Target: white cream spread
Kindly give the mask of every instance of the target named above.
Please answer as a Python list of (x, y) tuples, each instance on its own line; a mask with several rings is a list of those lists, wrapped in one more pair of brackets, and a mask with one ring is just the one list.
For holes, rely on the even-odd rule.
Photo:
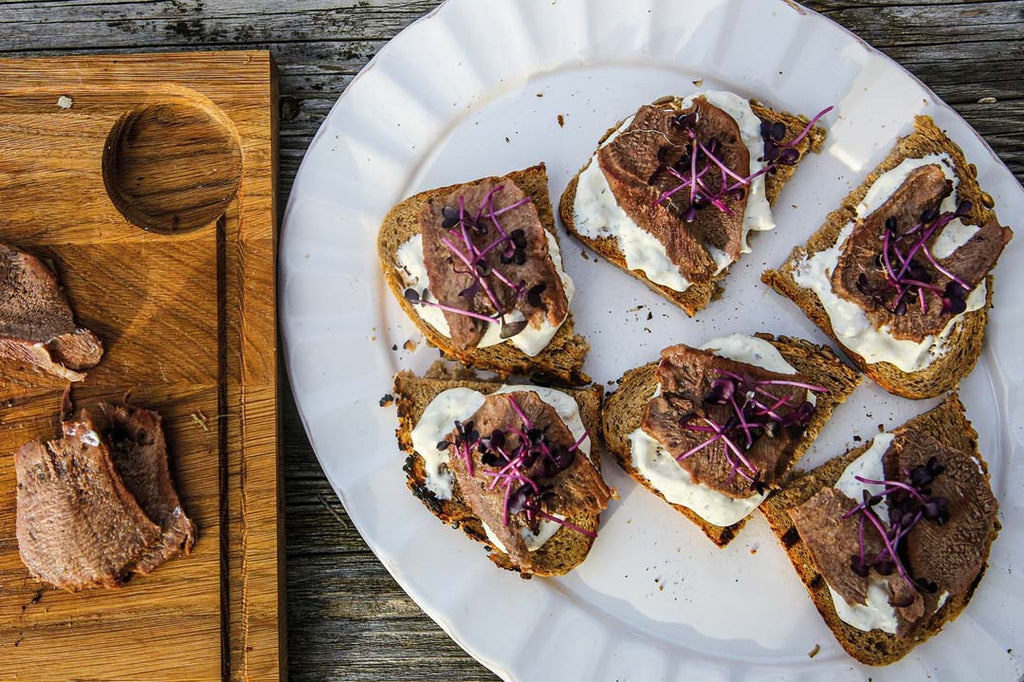
[(866, 595), (866, 604), (850, 604), (838, 593), (828, 586), (837, 614), (842, 621), (862, 631), (869, 631), (877, 629), (890, 634), (895, 634), (897, 630), (897, 621), (894, 608), (889, 604), (889, 589), (885, 583), (877, 580), (870, 580)]
[[(528, 551), (532, 552), (539, 549), (563, 526), (559, 523), (547, 520), (541, 520), (536, 535), (529, 528), (524, 526), (519, 528), (520, 535), (523, 539)], [(493, 545), (502, 552), (507, 553), (507, 548), (486, 523), (481, 522), (484, 528), (486, 536)], [(565, 516), (558, 514), (551, 514), (556, 518), (564, 520)]]
[[(871, 446), (845, 469), (833, 487), (860, 503), (862, 496), (862, 490), (868, 490), (870, 495), (881, 494), (885, 489), (885, 485), (866, 484), (856, 480), (856, 476), (873, 480), (884, 480), (885, 476), (882, 458), (893, 440), (895, 435), (889, 433), (880, 433), (873, 438)], [(883, 498), (882, 502), (873, 508), (884, 523), (889, 523), (888, 502)]]
[[(678, 266), (669, 259), (664, 245), (652, 235), (638, 226), (619, 205), (600, 166), (595, 152), (589, 164), (579, 175), (574, 203), (574, 222), (577, 232), (589, 238), (615, 238), (630, 270), (642, 271), (648, 280), (680, 292), (685, 291), (691, 284), (680, 272)], [(682, 101), (682, 108), (688, 108), (697, 97), (703, 96), (709, 103), (725, 112), (737, 122), (743, 141), (750, 153), (750, 173), (762, 169), (763, 141), (760, 131), (761, 120), (754, 114), (749, 101), (729, 92), (708, 91), (689, 96)], [(744, 215), (741, 252), (748, 253), (747, 236), (751, 230), (763, 231), (773, 229), (775, 225), (765, 190), (764, 175), (753, 180), (747, 190), (747, 203)], [(716, 248), (705, 245), (717, 267), (716, 275), (732, 263), (728, 255)], [(633, 121), (630, 116), (601, 146), (607, 145)]]
[[(834, 332), (839, 341), (870, 364), (887, 361), (907, 373), (923, 370), (946, 351), (945, 342), (965, 314), (954, 316), (940, 334), (928, 336), (920, 342), (894, 339), (887, 326), (876, 329), (860, 306), (837, 295), (832, 287), (831, 278), (847, 240), (853, 231), (855, 223), (850, 223), (841, 230), (834, 245), (798, 262), (793, 271), (793, 279), (798, 285), (815, 293), (828, 315)], [(934, 154), (917, 159), (908, 159), (876, 180), (856, 210), (858, 220), (865, 218), (880, 208), (904, 182), (912, 171), (922, 166), (937, 164), (956, 188), (958, 181), (952, 169), (952, 161), (947, 154)], [(957, 218), (944, 228), (934, 241), (933, 254), (938, 258), (945, 258), (970, 239), (979, 228), (965, 225)], [(966, 297), (967, 313), (982, 308), (986, 301), (986, 286), (984, 280)], [(957, 204), (955, 191), (941, 204), (940, 211), (954, 211)]]
[[(565, 321), (555, 325), (545, 318), (538, 325), (529, 324), (518, 334), (508, 339), (501, 339), (501, 325), (496, 322), (489, 324), (477, 347), (488, 347), (507, 341), (527, 355), (536, 356), (547, 346)], [(396, 256), (398, 265), (406, 272), (405, 284), (420, 291), (431, 288), (424, 260), (421, 234), (416, 234), (399, 247)], [(575, 292), (574, 282), (563, 269), (559, 245), (553, 234), (545, 230), (550, 257), (562, 282), (567, 301), (571, 305)], [(450, 339), (451, 331), (443, 311), (438, 307), (418, 305), (414, 306), (419, 316), (439, 333)], [(515, 310), (505, 316), (506, 323), (524, 320), (520, 311)], [(436, 299), (431, 292), (424, 300), (437, 303)]]
[[(438, 394), (428, 405), (411, 433), (414, 450), (425, 460), (426, 486), (439, 500), (452, 499), (454, 476), (448, 466), (449, 454), (448, 448), (439, 451), (436, 446), (446, 439), (454, 428), (454, 422), (468, 420), (485, 402), (485, 394), (467, 388), (453, 388)], [(541, 400), (553, 408), (575, 438), (580, 439), (586, 433), (576, 401), (564, 392), (545, 387), (505, 385), (493, 392), (499, 394), (523, 391), (535, 392)], [(529, 551), (534, 551), (543, 545), (562, 526), (554, 521), (542, 520), (537, 535), (526, 529), (522, 532)], [(591, 459), (591, 440), (588, 435), (580, 444), (579, 450)], [(503, 546), (485, 525), (488, 536), (498, 549), (505, 551)]]
[[(629, 435), (633, 466), (668, 502), (686, 507), (716, 526), (731, 526), (747, 516), (767, 497), (767, 492), (744, 498), (734, 498), (699, 483), (694, 483), (688, 472), (653, 438), (639, 427)], [(782, 374), (797, 374), (796, 370), (781, 355), (776, 348), (765, 340), (738, 334), (708, 341), (701, 348), (720, 356)], [(660, 387), (652, 397), (658, 395)]]

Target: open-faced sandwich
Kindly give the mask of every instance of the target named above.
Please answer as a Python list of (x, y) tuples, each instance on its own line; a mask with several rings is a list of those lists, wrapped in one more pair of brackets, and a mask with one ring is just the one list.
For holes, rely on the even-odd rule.
[(791, 467), (815, 439), (837, 404), (843, 402), (859, 383), (860, 375), (841, 362), (831, 350), (805, 341), (762, 334), (753, 337), (737, 334), (707, 342), (700, 349), (678, 344), (662, 351), (661, 360), (629, 371), (620, 380), (618, 390), (608, 398), (601, 417), (606, 446), (626, 472), (699, 526), (712, 541), (722, 547), (733, 539), (751, 513), (758, 508), (772, 490), (781, 486)]
[(600, 452), (597, 446), (602, 390), (600, 386), (564, 391), (534, 386), (509, 386), (494, 382), (440, 378), (421, 378), (405, 371), (394, 378), (399, 421), (398, 440), (407, 457), (405, 468), (409, 489), (443, 522), (462, 529), (469, 537), (491, 547), (489, 557), (497, 566), (529, 576), (552, 576), (566, 573), (584, 561), (595, 539), (599, 515), (615, 492), (608, 488), (600, 475)]
[(69, 303), (53, 270), (37, 257), (0, 243), (0, 361), (34, 368), (72, 382), (81, 381), (86, 377), (84, 371), (98, 364), (103, 353), (102, 343), (92, 332), (77, 325)]
[(574, 293), (574, 283), (563, 270), (544, 164), (498, 177), (491, 177), (460, 185), (431, 190), (410, 197), (393, 208), (382, 225), (377, 243), (383, 273), (400, 304), (432, 345), (465, 365), (494, 371), (502, 377), (519, 374), (576, 385), (590, 382), (581, 368), (589, 347), (583, 338), (574, 334), (570, 306)]
[(810, 151), (819, 151), (826, 133), (814, 125), (828, 109), (813, 120), (777, 112), (729, 92), (707, 91), (683, 98), (667, 97), (640, 107), (637, 112), (608, 131), (590, 160), (569, 184), (560, 201), (560, 215), (568, 230), (608, 261), (630, 273), (692, 316), (709, 303), (730, 265), (749, 249), (747, 242), (750, 231), (771, 230), (775, 225), (770, 207), (802, 158)]
[(954, 388), (971, 371), (980, 354), (992, 293), (993, 277), (989, 274), (1013, 233), (1009, 228), (1001, 226), (962, 151), (927, 117), (917, 117), (914, 132), (901, 140), (889, 155), (843, 203), (803, 247), (797, 247), (782, 268), (766, 271), (762, 279), (779, 293), (792, 299), (815, 324), (837, 341), (864, 372), (890, 392), (909, 398), (934, 397)]
[(762, 509), (806, 586), (819, 612), (842, 646), (859, 661), (871, 665), (884, 665), (897, 661), (960, 614), (970, 600), (984, 572), (992, 543), (998, 531), (997, 503), (990, 485), (987, 467), (977, 450), (977, 436), (954, 394), (938, 406), (889, 433), (879, 433), (869, 444), (856, 448), (792, 482), (787, 488), (767, 501)]

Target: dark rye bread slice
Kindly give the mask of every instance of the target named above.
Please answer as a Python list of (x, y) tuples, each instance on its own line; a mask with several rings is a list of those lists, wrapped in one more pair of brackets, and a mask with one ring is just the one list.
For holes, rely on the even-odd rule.
[(961, 149), (938, 128), (929, 116), (917, 116), (914, 132), (900, 140), (884, 161), (843, 202), (841, 207), (831, 213), (822, 227), (802, 246), (795, 247), (789, 258), (780, 268), (764, 271), (762, 281), (796, 303), (811, 320), (842, 347), (845, 353), (872, 379), (891, 393), (913, 399), (935, 397), (955, 388), (961, 379), (971, 372), (980, 354), (992, 295), (994, 278), (991, 274), (986, 278), (987, 300), (981, 309), (967, 313), (946, 341), (946, 352), (921, 371), (908, 373), (887, 362), (869, 364), (859, 355), (843, 345), (834, 332), (829, 316), (815, 294), (799, 286), (792, 277), (797, 262), (834, 245), (842, 228), (855, 219), (857, 206), (877, 179), (909, 158), (918, 158), (932, 154), (948, 153), (954, 164), (954, 171), (960, 182), (956, 191), (959, 199), (972, 201), (975, 210), (967, 223), (980, 225), (995, 217), (991, 198), (983, 193), (976, 180), (977, 168), (966, 161)]
[[(818, 610), (838, 641), (849, 654), (862, 663), (875, 666), (886, 665), (901, 659), (915, 647), (940, 631), (945, 624), (955, 619), (967, 605), (985, 572), (985, 565), (965, 593), (951, 598), (925, 623), (910, 636), (896, 636), (877, 630), (865, 632), (846, 624), (837, 614), (827, 585), (815, 565), (787, 511), (802, 504), (824, 487), (833, 486), (847, 467), (871, 446), (868, 442), (791, 481), (784, 490), (772, 496), (759, 508), (783, 546)], [(977, 449), (977, 434), (964, 412), (964, 408), (957, 395), (952, 393), (937, 407), (906, 422), (903, 427), (929, 433), (946, 446), (962, 451), (977, 459), (987, 474), (988, 468)], [(997, 520), (989, 541), (990, 546), (1001, 526)]]
[[(828, 348), (799, 339), (760, 333), (755, 336), (769, 342), (780, 352), (784, 359), (811, 383), (828, 388), (828, 394), (817, 394), (817, 409), (795, 451), (793, 461), (797, 461), (816, 438), (838, 404), (842, 403), (859, 384), (860, 374), (847, 366)], [(628, 435), (641, 426), (644, 410), (658, 385), (656, 375), (657, 361), (626, 372), (619, 382), (618, 389), (606, 399), (602, 415), (604, 443), (617, 462), (633, 479), (659, 496), (665, 499), (632, 464), (632, 455)], [(728, 527), (711, 524), (687, 507), (665, 501), (693, 522), (718, 546), (724, 547), (736, 536), (745, 523), (746, 518)]]
[[(397, 405), (399, 425), (396, 433), (400, 447), (407, 455), (404, 467), (409, 489), (436, 516), (444, 523), (463, 530), (470, 538), (484, 544), (489, 552), (489, 557), (496, 565), (507, 570), (519, 572), (519, 568), (513, 564), (507, 554), (492, 546), (481, 523), (464, 502), (456, 483), (452, 500), (438, 500), (426, 486), (424, 460), (413, 448), (411, 434), (426, 407), (437, 395), (448, 389), (462, 387), (488, 393), (500, 388), (501, 383), (435, 375), (443, 378), (418, 377), (407, 370), (396, 375), (394, 381), (394, 393)], [(565, 574), (580, 564), (589, 552), (594, 539), (563, 526), (534, 554), (536, 569), (531, 575), (547, 577)], [(559, 389), (573, 398), (579, 406), (581, 418), (591, 437), (593, 463), (600, 470), (601, 463), (600, 428), (600, 410), (604, 390), (600, 385), (577, 389)], [(569, 516), (569, 522), (590, 531), (597, 531), (599, 514)]]
[[(414, 306), (405, 299), (404, 292), (407, 287), (397, 257), (398, 249), (413, 236), (420, 233), (419, 215), (423, 205), (430, 199), (451, 193), (459, 184), (419, 193), (401, 202), (391, 210), (384, 220), (378, 236), (378, 254), (385, 279), (403, 310), (417, 326), (430, 344), (437, 347), (444, 355), (455, 359), (467, 366), (493, 371), (504, 378), (513, 374), (534, 377), (537, 382), (582, 385), (590, 382), (590, 378), (581, 371), (589, 346), (588, 341), (575, 333), (572, 312), (547, 346), (538, 356), (530, 357), (508, 342), (484, 348), (461, 350), (455, 347), (451, 340), (438, 332), (421, 318)], [(544, 228), (558, 239), (548, 187), (548, 178), (545, 165), (541, 164), (500, 177), (490, 177), (485, 179), (496, 183), (507, 177), (532, 198)]]
[[(720, 290), (719, 282), (726, 277), (731, 266), (712, 278), (709, 282), (692, 284), (685, 292), (679, 292), (650, 281), (641, 272), (630, 270), (626, 265), (625, 257), (614, 238), (606, 237), (591, 239), (580, 234), (575, 229), (574, 206), (579, 175), (588, 168), (593, 159), (592, 156), (569, 183), (560, 200), (559, 213), (563, 223), (569, 232), (604, 259), (645, 283), (649, 288), (680, 307), (691, 317), (707, 306)], [(786, 139), (792, 139), (802, 131), (809, 121), (806, 117), (775, 111), (752, 101), (751, 105), (755, 114), (764, 121), (781, 122), (787, 127)], [(779, 166), (776, 174), (767, 176), (765, 183), (766, 194), (770, 204), (774, 204), (783, 187), (796, 171), (796, 166)], [(802, 160), (808, 151), (818, 153), (822, 147), (827, 134), (823, 128), (815, 127), (798, 146)], [(622, 125), (622, 120), (606, 132), (598, 143), (598, 148)], [(678, 102), (679, 98), (668, 96), (658, 99), (652, 104), (659, 105)]]

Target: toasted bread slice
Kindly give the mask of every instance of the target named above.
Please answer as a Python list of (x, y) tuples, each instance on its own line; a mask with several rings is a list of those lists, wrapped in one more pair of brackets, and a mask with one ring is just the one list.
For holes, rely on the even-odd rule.
[[(837, 405), (845, 400), (860, 382), (860, 374), (847, 366), (827, 347), (818, 346), (807, 341), (782, 336), (777, 338), (769, 334), (755, 335), (769, 342), (780, 352), (784, 359), (811, 383), (828, 388), (828, 393), (817, 395), (817, 408), (794, 454), (795, 464), (817, 436)], [(603, 433), (606, 447), (621, 467), (636, 481), (664, 499), (663, 495), (633, 466), (629, 434), (640, 427), (644, 410), (658, 385), (656, 376), (657, 362), (627, 371), (619, 382), (618, 389), (606, 399), (602, 413)], [(689, 508), (669, 502), (669, 504), (699, 527), (717, 546), (724, 547), (733, 539), (745, 523), (746, 519), (726, 527), (711, 524)]]
[[(842, 621), (837, 614), (826, 582), (817, 569), (810, 554), (788, 514), (789, 510), (802, 504), (826, 486), (833, 486), (847, 467), (872, 445), (869, 439), (865, 444), (831, 460), (822, 466), (791, 481), (783, 490), (767, 499), (759, 508), (783, 546), (818, 610), (838, 641), (849, 654), (862, 663), (876, 666), (890, 664), (902, 658), (916, 646), (940, 631), (944, 625), (957, 617), (970, 600), (985, 571), (984, 566), (966, 593), (950, 598), (925, 624), (910, 636), (897, 636), (877, 630), (866, 632), (853, 627)], [(964, 407), (955, 393), (937, 407), (908, 421), (904, 426), (930, 433), (944, 445), (967, 453), (976, 458), (987, 474), (987, 467), (977, 450), (977, 434), (964, 412)], [(994, 540), (1000, 526), (997, 521), (988, 545)]]
[[(463, 530), (470, 538), (485, 545), (493, 562), (506, 570), (521, 572), (508, 556), (491, 544), (480, 521), (463, 500), (456, 480), (453, 499), (440, 500), (426, 487), (425, 461), (413, 448), (411, 434), (427, 406), (437, 395), (451, 388), (465, 387), (487, 394), (499, 388), (502, 383), (469, 379), (451, 378), (433, 371), (422, 379), (407, 371), (397, 374), (394, 381), (394, 393), (397, 405), (399, 424), (397, 435), (400, 446), (407, 456), (404, 468), (409, 489), (436, 516), (444, 523)], [(533, 554), (536, 568), (531, 575), (547, 577), (565, 574), (580, 564), (590, 551), (594, 539), (563, 526)], [(577, 389), (559, 389), (573, 398), (579, 406), (581, 418), (591, 437), (591, 461), (601, 470), (600, 410), (603, 394), (601, 385)], [(597, 531), (599, 514), (569, 516), (568, 521), (589, 531)]]
[(961, 379), (971, 372), (980, 354), (992, 295), (994, 277), (990, 275), (986, 278), (987, 300), (982, 308), (966, 313), (946, 341), (946, 352), (921, 371), (908, 373), (887, 362), (867, 363), (862, 357), (845, 346), (835, 333), (828, 314), (814, 293), (798, 285), (793, 277), (794, 268), (802, 260), (834, 245), (842, 228), (856, 219), (856, 208), (876, 179), (907, 159), (945, 153), (952, 159), (959, 184), (956, 191), (959, 199), (971, 201), (974, 205), (973, 219), (965, 222), (983, 224), (996, 216), (989, 208), (993, 201), (978, 187), (976, 168), (967, 162), (961, 149), (938, 128), (929, 116), (917, 116), (914, 132), (900, 140), (885, 160), (843, 202), (842, 206), (828, 216), (825, 223), (804, 245), (795, 247), (789, 258), (780, 268), (763, 272), (762, 280), (782, 295), (788, 297), (802, 309), (805, 315), (841, 346), (846, 354), (872, 379), (891, 393), (913, 399), (936, 397), (955, 388)]
[[(691, 317), (706, 306), (720, 291), (719, 282), (726, 277), (730, 268), (727, 268), (707, 282), (693, 284), (682, 293), (648, 280), (643, 272), (631, 270), (627, 267), (625, 257), (614, 238), (606, 237), (593, 239), (583, 236), (575, 228), (574, 207), (579, 176), (592, 163), (592, 156), (569, 183), (560, 200), (559, 214), (568, 231), (604, 259), (640, 280), (657, 293), (680, 307)], [(764, 121), (781, 122), (787, 127), (787, 138), (791, 139), (800, 133), (810, 121), (805, 117), (775, 111), (751, 101), (753, 112)], [(765, 188), (769, 203), (773, 205), (782, 189), (796, 170), (796, 166), (779, 166), (777, 172), (766, 177)], [(798, 146), (802, 160), (809, 151), (817, 153), (822, 148), (826, 135), (824, 128), (815, 127)], [(622, 120), (606, 132), (599, 142), (599, 147), (622, 125)], [(664, 97), (653, 103), (661, 104), (679, 100), (673, 97)]]
[[(405, 299), (404, 292), (407, 287), (403, 270), (397, 260), (398, 249), (413, 236), (420, 233), (419, 215), (422, 207), (429, 199), (446, 195), (459, 186), (453, 185), (416, 194), (395, 206), (385, 218), (378, 236), (378, 254), (385, 279), (403, 310), (417, 326), (430, 344), (437, 347), (444, 354), (468, 366), (493, 371), (503, 378), (513, 374), (534, 377), (538, 383), (556, 382), (569, 385), (584, 385), (591, 380), (581, 369), (590, 346), (584, 338), (574, 333), (574, 325), (571, 312), (548, 346), (536, 356), (530, 357), (508, 342), (487, 347), (462, 350), (455, 347), (450, 339), (440, 333), (422, 319), (412, 304)], [(545, 164), (541, 164), (505, 175), (532, 198), (544, 228), (557, 237), (548, 187), (548, 179)], [(490, 176), (489, 181), (498, 182), (503, 178)]]

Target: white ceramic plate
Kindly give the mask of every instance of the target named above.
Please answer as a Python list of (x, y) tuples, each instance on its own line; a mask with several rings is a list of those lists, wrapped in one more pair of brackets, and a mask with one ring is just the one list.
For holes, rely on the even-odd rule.
[[(961, 392), (992, 470), (1004, 527), (993, 549), (988, 573), (966, 612), (943, 633), (887, 669), (867, 669), (847, 657), (829, 633), (764, 521), (757, 517), (726, 550), (717, 550), (691, 525), (609, 463), (604, 470), (622, 496), (603, 517), (599, 539), (587, 561), (568, 578), (525, 581), (493, 567), (480, 546), (437, 522), (408, 492), (394, 435), (395, 410), (377, 407), (396, 370), (423, 370), (435, 357), (388, 294), (379, 271), (374, 242), (380, 221), (393, 204), (417, 191), (546, 162), (555, 201), (608, 126), (657, 96), (707, 89), (730, 89), (783, 109), (810, 115), (833, 103), (825, 152), (804, 162), (776, 205), (777, 230), (753, 237), (753, 249), (725, 280), (725, 295), (692, 321), (616, 268), (584, 254), (581, 246), (562, 232), (566, 268), (577, 282), (576, 325), (593, 346), (585, 368), (599, 383), (614, 379), (673, 342), (700, 343), (716, 335), (763, 330), (827, 341), (789, 301), (768, 290), (757, 278), (766, 266), (777, 266), (884, 155), (917, 113), (930, 114), (962, 146), (1006, 221), (1024, 216), (1024, 193), (1011, 174), (967, 124), (903, 69), (830, 21), (782, 0), (451, 0), (391, 41), (340, 97), (307, 153), (289, 200), (281, 246), (281, 311), (289, 376), (308, 434), (331, 483), (368, 544), (407, 592), (465, 649), (504, 678), (519, 680), (800, 680), (1019, 679), (1024, 665), (1024, 477), (1021, 324), (1024, 319), (1024, 268), (1016, 267), (1017, 243), (1002, 258), (985, 352)], [(841, 409), (804, 461), (813, 466), (853, 445), (853, 437), (896, 425), (935, 403), (895, 399), (867, 381)]]

